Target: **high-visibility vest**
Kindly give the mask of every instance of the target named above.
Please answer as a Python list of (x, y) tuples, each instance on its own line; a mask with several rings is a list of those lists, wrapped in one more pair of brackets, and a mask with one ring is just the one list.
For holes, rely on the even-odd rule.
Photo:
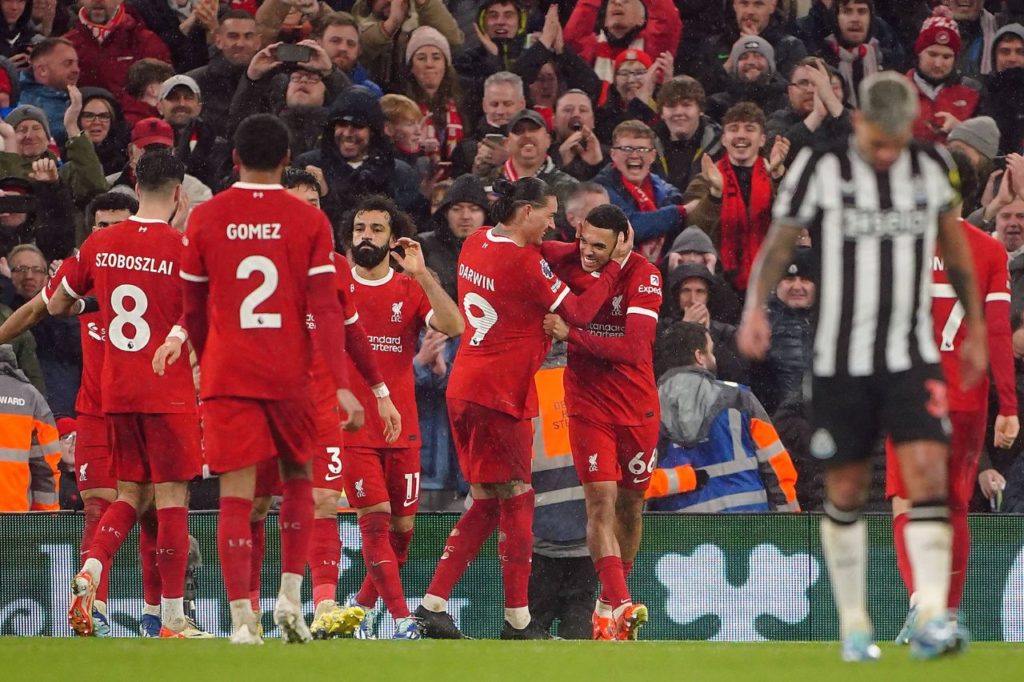
[(0, 374), (0, 512), (46, 511), (59, 509), (58, 491), (60, 474), (58, 468), (61, 455), (59, 436), (51, 411), (40, 393), (31, 384), (5, 374)]

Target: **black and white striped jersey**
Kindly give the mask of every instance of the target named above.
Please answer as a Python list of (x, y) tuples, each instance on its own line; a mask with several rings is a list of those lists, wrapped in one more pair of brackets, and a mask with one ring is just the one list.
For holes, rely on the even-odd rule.
[(814, 376), (863, 376), (904, 371), (919, 365), (939, 362), (930, 311), (931, 260), (935, 250), (939, 216), (957, 206), (959, 181), (952, 159), (944, 149), (913, 142), (887, 171), (879, 172), (860, 156), (851, 139), (829, 150), (804, 148), (798, 155), (782, 183), (773, 210), (776, 223), (808, 227), (819, 274), (813, 368)]

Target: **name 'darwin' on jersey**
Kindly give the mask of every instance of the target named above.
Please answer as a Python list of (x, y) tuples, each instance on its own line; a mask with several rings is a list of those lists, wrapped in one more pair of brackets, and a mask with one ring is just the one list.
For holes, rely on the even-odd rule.
[(494, 281), (491, 277), (483, 276), (467, 266), (460, 263), (458, 271), (459, 276), (467, 280), (476, 286), (489, 291), (495, 291)]
[(128, 256), (122, 254), (99, 252), (96, 256), (95, 265), (99, 268), (113, 268), (167, 275), (173, 275), (173, 260), (158, 260), (152, 257)]

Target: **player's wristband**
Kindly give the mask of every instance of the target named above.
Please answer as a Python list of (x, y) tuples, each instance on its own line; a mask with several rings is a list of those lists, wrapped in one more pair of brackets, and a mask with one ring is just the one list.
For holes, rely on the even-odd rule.
[(382, 383), (371, 389), (374, 396), (378, 399), (382, 399), (390, 397), (390, 392), (386, 384)]
[(179, 339), (183, 344), (187, 339), (187, 333), (184, 328), (179, 325), (175, 325), (168, 334), (167, 337), (168, 339), (173, 338)]

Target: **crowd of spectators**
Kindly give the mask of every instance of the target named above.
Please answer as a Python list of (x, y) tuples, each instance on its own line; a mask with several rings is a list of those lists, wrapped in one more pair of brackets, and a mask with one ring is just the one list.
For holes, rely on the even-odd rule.
[[(555, 239), (570, 240), (590, 208), (608, 201), (624, 209), (634, 227), (637, 252), (663, 270), (664, 302), (655, 349), (656, 375), (684, 366), (750, 387), (751, 413), (771, 417), (799, 475), (796, 492), (803, 510), (821, 505), (800, 396), (814, 329), (815, 272), (808, 251), (799, 252), (769, 305), (774, 344), (765, 361), (751, 365), (736, 352), (734, 334), (754, 258), (768, 228), (776, 188), (799, 149), (847, 137), (861, 79), (884, 68), (903, 72), (920, 95), (916, 137), (955, 149), (964, 183), (965, 215), (1003, 242), (1009, 255), (1020, 393), (1024, 388), (1024, 0), (196, 0), (0, 0), (0, 319), (36, 296), (59, 261), (72, 253), (108, 210), (127, 208), (134, 195), (134, 168), (147, 149), (170, 148), (186, 165), (185, 189), (192, 207), (231, 185), (236, 176), (230, 139), (239, 122), (251, 113), (274, 112), (290, 129), (292, 165), (311, 173), (319, 185), (322, 207), (335, 224), (368, 193), (389, 194), (418, 225), (427, 261), (449, 294), (456, 296), (456, 264), (463, 239), (489, 221), (490, 187), (497, 178), (540, 177), (555, 187), (559, 201)], [(466, 491), (451, 446), (444, 396), (458, 341), (430, 332), (423, 337), (414, 365), (421, 424), (424, 508), (449, 508)], [(71, 320), (47, 320), (13, 343), (14, 354), (0, 357), (0, 374), (23, 373), (67, 432), (73, 431), (74, 401), (81, 371), (80, 335), (98, 333)], [(979, 510), (1005, 481), (1004, 510), (1024, 511), (1024, 462), (1018, 462), (1019, 441), (1011, 449), (986, 451), (979, 482)], [(679, 324), (704, 326), (713, 346), (692, 351)]]

